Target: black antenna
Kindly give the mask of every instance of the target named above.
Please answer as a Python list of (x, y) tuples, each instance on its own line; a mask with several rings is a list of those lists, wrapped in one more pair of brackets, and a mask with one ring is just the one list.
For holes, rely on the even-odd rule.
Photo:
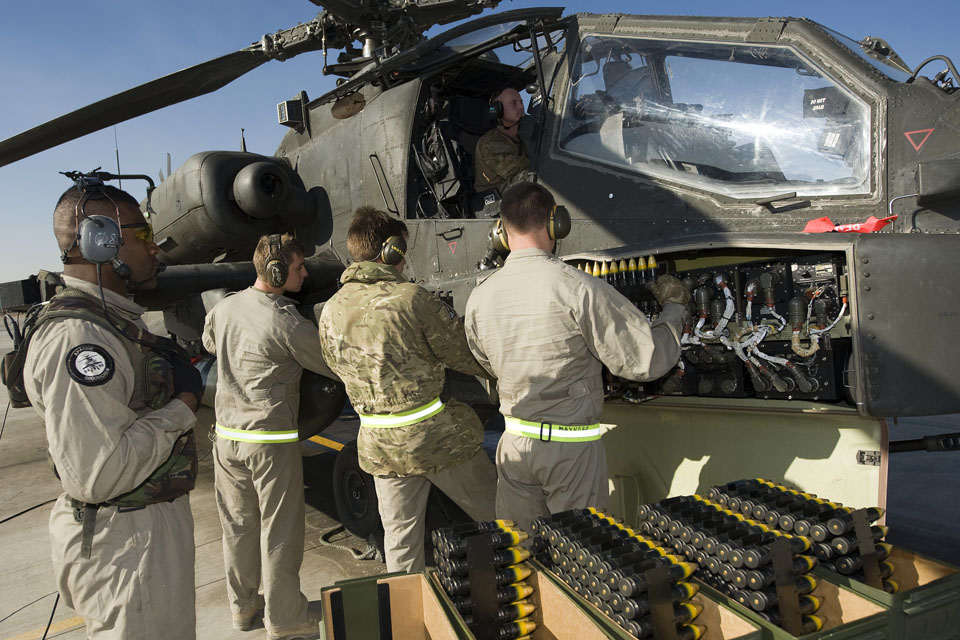
[(241, 152), (246, 152), (247, 150), (244, 135), (244, 128), (241, 128)]
[[(114, 124), (113, 129), (115, 140), (115, 152), (117, 168), (117, 174), (120, 175), (121, 173), (120, 165), (118, 144), (117, 133), (117, 128)], [(122, 180), (119, 180), (118, 185), (119, 188), (122, 189)]]

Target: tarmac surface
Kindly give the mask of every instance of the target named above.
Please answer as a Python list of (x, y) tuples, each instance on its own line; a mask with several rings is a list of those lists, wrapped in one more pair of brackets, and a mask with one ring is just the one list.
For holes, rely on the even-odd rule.
[[(56, 592), (50, 561), (48, 523), (50, 504), (61, 492), (60, 484), (52, 474), (47, 457), (43, 424), (33, 409), (8, 409), (0, 436), (0, 640), (35, 640), (42, 637), (55, 604)], [(913, 452), (893, 454), (889, 468), (887, 524), (892, 528), (887, 539), (894, 544), (960, 566), (960, 504), (955, 498), (960, 482), (960, 452), (933, 453)], [(339, 580), (385, 573), (385, 565), (375, 560), (357, 560), (347, 549), (323, 545), (320, 536), (339, 526), (331, 489), (334, 452), (313, 447), (305, 451), (306, 532), (300, 588), (318, 611), (321, 589)], [(206, 640), (265, 638), (263, 627), (244, 633), (232, 629), (226, 597), (221, 541), (222, 534), (213, 493), (213, 465), (208, 437), (199, 437), (200, 473), (197, 489), (190, 496), (195, 521), (197, 637)], [(891, 441), (960, 431), (960, 415), (899, 420), (889, 428)], [(83, 620), (60, 602), (54, 611), (47, 638), (85, 638)], [(367, 543), (343, 531), (330, 537), (333, 543), (363, 551)], [(199, 415), (198, 434), (208, 434), (213, 422), (213, 410), (203, 407)], [(0, 341), (0, 354), (10, 350), (10, 340), (4, 335)], [(0, 409), (7, 406), (6, 388), (0, 385)]]
[[(57, 598), (50, 558), (48, 523), (51, 502), (63, 492), (58, 480), (54, 477), (48, 459), (42, 422), (34, 409), (8, 409), (0, 441), (0, 640), (36, 640), (42, 637)], [(247, 632), (233, 631), (227, 602), (222, 551), (222, 531), (214, 498), (211, 442), (207, 436), (215, 420), (211, 408), (202, 407), (198, 416), (199, 477), (197, 487), (191, 494), (191, 506), (195, 522), (197, 637), (206, 640), (249, 640), (267, 637), (262, 626)], [(306, 531), (300, 588), (310, 601), (310, 609), (319, 611), (321, 589), (339, 580), (387, 572), (384, 564), (375, 560), (356, 560), (347, 549), (322, 545), (320, 536), (339, 526), (330, 486), (335, 453), (318, 453), (312, 448), (305, 459)], [(86, 637), (83, 619), (61, 602), (56, 608), (47, 638), (78, 639)], [(331, 542), (360, 551), (366, 550), (366, 542), (343, 531), (330, 537)], [(0, 385), (0, 412), (8, 405), (6, 388)], [(12, 346), (5, 334), (0, 342), (0, 352), (6, 353)]]

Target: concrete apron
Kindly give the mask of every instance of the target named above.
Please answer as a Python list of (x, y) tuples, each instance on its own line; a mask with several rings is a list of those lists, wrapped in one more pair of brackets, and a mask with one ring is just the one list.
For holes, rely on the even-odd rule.
[[(37, 640), (43, 636), (56, 597), (56, 590), (50, 560), (48, 521), (51, 504), (43, 505), (0, 525), (0, 640)], [(222, 533), (214, 497), (211, 443), (207, 436), (214, 421), (213, 411), (205, 407), (200, 411), (197, 429), (200, 473), (196, 490), (191, 495), (191, 506), (195, 522), (197, 637), (212, 640), (254, 639), (267, 636), (263, 627), (247, 632), (233, 631), (226, 595), (221, 541)], [(33, 408), (8, 410), (0, 444), (0, 520), (58, 497), (62, 490), (49, 465), (42, 421)], [(301, 588), (311, 603), (310, 608), (319, 612), (321, 588), (340, 580), (384, 573), (385, 565), (375, 561), (358, 561), (346, 550), (320, 545), (320, 535), (339, 525), (329, 485), (334, 457), (332, 452), (304, 459), (304, 464), (312, 467), (311, 478), (320, 477), (320, 484), (309, 487), (307, 494), (305, 552), (301, 573)], [(83, 619), (61, 602), (57, 607), (47, 637), (79, 639), (87, 637)], [(332, 537), (333, 542), (361, 550), (366, 548), (365, 542), (344, 532)], [(11, 350), (11, 340), (4, 334), (0, 342), (0, 354)], [(7, 407), (7, 389), (0, 384), (0, 412)]]

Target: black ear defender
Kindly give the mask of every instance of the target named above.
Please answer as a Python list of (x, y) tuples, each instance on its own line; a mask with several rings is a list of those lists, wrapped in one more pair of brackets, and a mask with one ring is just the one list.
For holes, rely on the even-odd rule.
[(547, 225), (548, 234), (551, 240), (558, 240), (567, 237), (571, 231), (572, 225), (570, 214), (566, 207), (561, 205), (553, 205)]
[(400, 235), (392, 235), (382, 245), (381, 251), (379, 255), (380, 260), (385, 264), (393, 266), (397, 265), (405, 259), (407, 248), (406, 240)]
[(281, 236), (277, 234), (268, 235), (269, 251), (268, 258), (265, 267), (265, 274), (268, 284), (275, 288), (280, 288), (286, 283), (289, 273), (289, 267), (282, 254), (281, 249)]
[[(549, 238), (556, 241), (568, 236), (572, 227), (571, 218), (568, 210), (563, 205), (553, 205), (547, 223), (547, 230)], [(505, 253), (510, 251), (506, 229), (501, 218), (496, 221), (489, 235), (492, 248), (500, 253)]]
[(502, 124), (504, 109), (500, 97), (504, 90), (512, 87), (511, 85), (507, 84), (499, 87), (491, 94), (488, 103), (488, 113), (491, 118), (495, 120), (495, 124), (498, 125)]
[(491, 97), (488, 103), (488, 112), (490, 117), (494, 119), (496, 124), (498, 125), (502, 123), (503, 113), (503, 106), (499, 96), (502, 90)]

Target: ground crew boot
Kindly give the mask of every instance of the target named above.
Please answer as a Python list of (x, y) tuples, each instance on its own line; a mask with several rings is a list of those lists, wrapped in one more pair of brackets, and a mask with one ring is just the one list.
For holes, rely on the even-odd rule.
[(264, 597), (258, 593), (254, 598), (251, 604), (232, 614), (233, 625), (234, 629), (241, 631), (248, 631), (252, 629), (256, 623), (263, 615), (265, 604)]
[(319, 625), (320, 617), (318, 613), (312, 612), (308, 612), (308, 620), (300, 624), (288, 627), (281, 627), (268, 630), (268, 638), (271, 640), (305, 640), (319, 638)]

